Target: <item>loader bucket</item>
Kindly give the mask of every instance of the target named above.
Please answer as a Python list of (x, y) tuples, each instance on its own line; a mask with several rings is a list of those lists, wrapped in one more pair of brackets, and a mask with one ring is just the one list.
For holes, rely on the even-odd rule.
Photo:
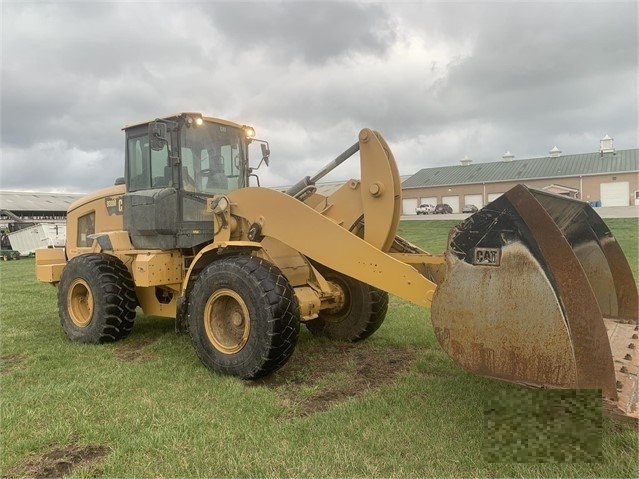
[(463, 367), (477, 374), (506, 381), (551, 388), (601, 389), (605, 397), (615, 400), (621, 395), (628, 396), (623, 410), (630, 413), (637, 403), (636, 382), (637, 354), (635, 350), (638, 307), (637, 287), (626, 258), (607, 226), (587, 203), (531, 189), (518, 185), (455, 227), (450, 233), (446, 255), (446, 277), (435, 292), (431, 310), (433, 326), (440, 344), (453, 360)]

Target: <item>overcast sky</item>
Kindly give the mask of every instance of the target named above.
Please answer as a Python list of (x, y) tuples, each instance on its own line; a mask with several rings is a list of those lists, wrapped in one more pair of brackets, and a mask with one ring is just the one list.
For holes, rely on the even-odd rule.
[[(3, 0), (2, 4), (1, 151), (0, 189), (72, 192), (87, 192), (110, 184), (123, 173), (124, 147), (123, 125), (183, 111), (195, 111), (255, 126), (258, 137), (270, 140), (272, 165), (259, 171), (264, 186), (286, 185), (315, 172), (357, 140), (357, 131), (366, 126), (382, 132), (393, 150), (402, 176), (426, 167), (457, 164), (466, 155), (476, 162), (497, 161), (508, 149), (518, 158), (545, 156), (555, 144), (566, 154), (596, 151), (604, 134), (614, 137), (616, 149), (638, 148), (638, 3), (562, 3), (312, 2), (35, 2)], [(330, 179), (359, 177), (357, 160), (336, 169)]]

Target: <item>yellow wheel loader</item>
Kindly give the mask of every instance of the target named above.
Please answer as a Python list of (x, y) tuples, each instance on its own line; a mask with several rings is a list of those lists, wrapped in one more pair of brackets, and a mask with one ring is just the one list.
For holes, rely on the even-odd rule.
[[(306, 177), (285, 192), (248, 185), (257, 167), (269, 161), (269, 143), (257, 139), (251, 127), (194, 113), (183, 113), (126, 127), (125, 175), (112, 186), (73, 202), (68, 211), (66, 249), (39, 249), (36, 254), (37, 279), (57, 285), (61, 323), (69, 339), (92, 344), (123, 339), (133, 327), (137, 306), (147, 314), (175, 319), (176, 330), (187, 332), (201, 361), (213, 371), (249, 379), (265, 376), (282, 366), (294, 352), (301, 322), (314, 334), (345, 341), (359, 341), (376, 332), (386, 316), (389, 292), (430, 310), (434, 330), (443, 349), (461, 366), (483, 376), (540, 387), (598, 389), (627, 413), (637, 415), (637, 354), (634, 349), (638, 310), (637, 287), (624, 254), (606, 225), (588, 204), (517, 186), (452, 229), (445, 254), (431, 255), (396, 235), (402, 204), (398, 169), (390, 148), (379, 133), (363, 128), (357, 142), (313, 176)], [(362, 178), (352, 179), (328, 196), (318, 194), (315, 182), (359, 151)], [(256, 168), (249, 165), (250, 144), (261, 144), (261, 160)]]

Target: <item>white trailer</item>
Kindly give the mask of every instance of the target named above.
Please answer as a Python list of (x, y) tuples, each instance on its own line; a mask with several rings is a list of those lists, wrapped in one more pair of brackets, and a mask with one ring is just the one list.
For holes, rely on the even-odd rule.
[(54, 223), (43, 223), (16, 231), (8, 233), (9, 240), (11, 244), (12, 249), (18, 251), (22, 257), (35, 253), (36, 248), (59, 247), (64, 247), (66, 238), (66, 224), (62, 222)]

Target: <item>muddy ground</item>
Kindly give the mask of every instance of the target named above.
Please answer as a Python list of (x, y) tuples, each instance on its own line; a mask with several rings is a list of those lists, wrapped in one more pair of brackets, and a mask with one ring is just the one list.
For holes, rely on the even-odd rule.
[(0, 357), (0, 375), (4, 375), (22, 367), (22, 363), (25, 361), (26, 357), (22, 355), (16, 354), (2, 354)]
[(292, 358), (283, 368), (267, 378), (247, 383), (247, 387), (265, 387), (276, 391), (284, 408), (284, 418), (303, 417), (327, 410), (337, 404), (366, 394), (396, 382), (402, 374), (408, 371), (415, 359), (415, 350), (403, 349), (377, 348), (368, 344), (330, 343), (316, 343), (304, 345), (300, 344)]
[(118, 359), (127, 362), (145, 362), (154, 359), (154, 354), (147, 347), (156, 342), (156, 340), (148, 339), (140, 339), (116, 344), (114, 355)]
[(103, 445), (93, 446), (80, 446), (76, 444), (57, 447), (46, 453), (39, 455), (32, 454), (26, 457), (22, 463), (7, 471), (3, 476), (7, 478), (15, 478), (14, 477), (34, 479), (47, 478), (59, 478), (68, 475), (73, 471), (77, 469), (89, 469), (94, 477), (99, 477), (101, 473), (99, 466), (109, 452), (109, 448)]

